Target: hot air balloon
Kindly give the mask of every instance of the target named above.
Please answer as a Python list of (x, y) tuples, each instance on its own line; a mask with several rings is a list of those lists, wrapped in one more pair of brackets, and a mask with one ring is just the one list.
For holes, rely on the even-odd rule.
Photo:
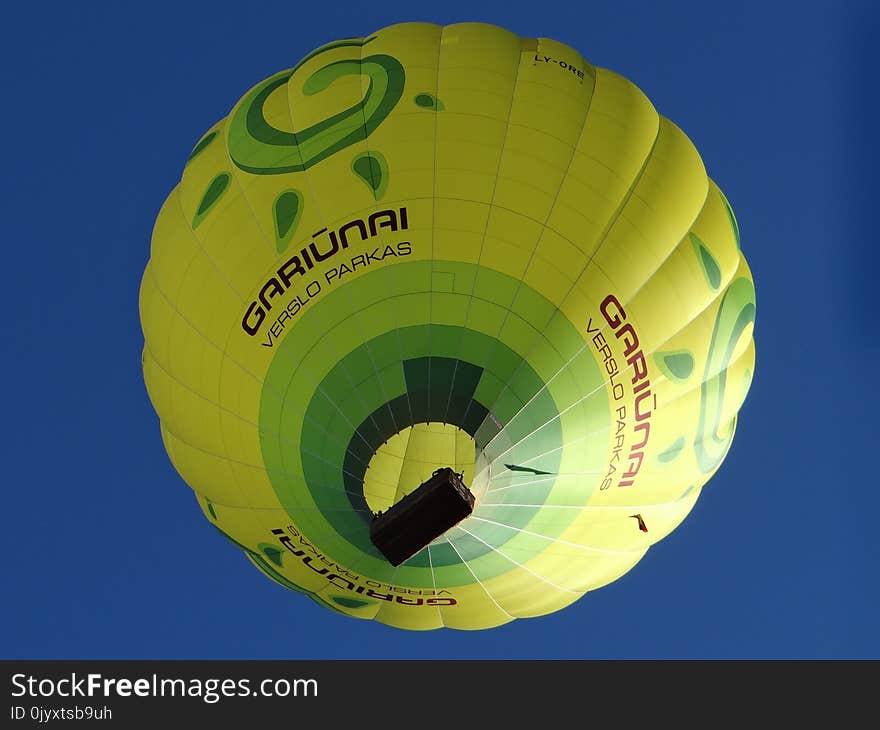
[[(407, 629), (483, 629), (556, 611), (622, 576), (685, 518), (727, 454), (754, 369), (755, 292), (733, 211), (688, 138), (627, 79), (591, 64), (570, 46), (545, 38), (523, 38), (496, 25), (401, 23), (362, 37), (331, 41), (253, 87), (198, 140), (156, 219), (140, 293), (144, 379), (168, 455), (209, 521), (270, 579), (340, 613)], [(376, 519), (387, 539), (409, 541), (393, 561), (377, 546)], [(427, 525), (449, 501), (464, 507), (441, 524)], [(413, 496), (435, 480), (437, 504)]]

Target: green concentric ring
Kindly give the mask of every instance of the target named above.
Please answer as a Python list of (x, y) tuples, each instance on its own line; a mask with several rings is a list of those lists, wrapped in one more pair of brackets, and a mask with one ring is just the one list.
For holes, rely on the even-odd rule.
[[(479, 451), (500, 429), (495, 423), (506, 424), (526, 403), (511, 392), (491, 409), (476, 396), (483, 374), (503, 380), (498, 374), (519, 372), (524, 389), (542, 402), (535, 411), (544, 423), (552, 423), (546, 437), (549, 450), (562, 442), (557, 410), (542, 381), (528, 364), (499, 341), (475, 330), (437, 325), (424, 325), (387, 333), (357, 348), (333, 368), (314, 395), (305, 414), (307, 422), (325, 427), (304, 432), (302, 446), (305, 478), (313, 500), (332, 527), (365, 553), (381, 557), (369, 541), (367, 517), (352, 505), (363, 485), (356, 480), (358, 462), (365, 468), (376, 449), (391, 436), (416, 423), (444, 420), (471, 433)], [(364, 380), (352, 385), (344, 375), (369, 357), (366, 350), (394, 357), (401, 345), (408, 352), (429, 339), (432, 355), (399, 361), (401, 387), (387, 400), (366, 404), (375, 406), (357, 430), (349, 428), (343, 416), (332, 404), (352, 401), (355, 389), (380, 394), (377, 373), (370, 373)], [(432, 549), (431, 563), (436, 567), (461, 563), (461, 544), (441, 544)], [(518, 511), (512, 527), (524, 528), (538, 507)], [(473, 531), (492, 545), (499, 540), (485, 533), (503, 529), (479, 523)], [(492, 361), (467, 362), (455, 356), (470, 353), (494, 353)], [(548, 482), (531, 492), (535, 504), (543, 503), (553, 483)], [(468, 552), (471, 559), (490, 551), (490, 546), (481, 544)], [(427, 555), (412, 559), (406, 567), (428, 567)], [(338, 482), (341, 474), (347, 483), (345, 492), (324, 487)], [(553, 465), (558, 467), (560, 454), (556, 452)], [(335, 434), (340, 438), (328, 438), (323, 434)]]
[[(327, 292), (303, 312), (279, 345), (262, 388), (260, 418), (262, 454), (275, 492), (298, 529), (305, 535), (320, 535), (321, 551), (338, 563), (377, 580), (422, 587), (473, 583), (473, 574), (463, 562), (480, 561), (480, 576), (501, 575), (514, 566), (492, 548), (526, 539), (521, 533), (554, 489), (553, 478), (528, 487), (529, 509), (493, 508), (504, 527), (482, 520), (469, 525), (470, 536), (450, 537), (450, 543), (431, 546), (430, 564), (425, 551), (396, 570), (383, 559), (369, 541), (368, 522), (358, 510), (358, 463), (364, 469), (376, 447), (393, 434), (417, 422), (444, 420), (473, 434), (478, 451), (494, 440), (512, 445), (529, 438), (528, 455), (542, 455), (541, 472), (558, 472), (565, 441), (579, 437), (559, 412), (603, 382), (592, 358), (577, 358), (580, 386), (572, 393), (571, 379), (553, 377), (583, 349), (583, 339), (547, 299), (523, 283), (500, 273), (461, 262), (399, 261), (361, 276)], [(541, 338), (548, 340), (555, 359), (532, 363), (527, 358), (532, 351), (548, 352), (547, 346), (534, 347)], [(517, 489), (493, 495), (493, 503), (523, 500)], [(598, 411), (591, 423), (608, 423), (607, 403), (590, 405)], [(406, 318), (411, 324), (399, 321), (394, 312)]]

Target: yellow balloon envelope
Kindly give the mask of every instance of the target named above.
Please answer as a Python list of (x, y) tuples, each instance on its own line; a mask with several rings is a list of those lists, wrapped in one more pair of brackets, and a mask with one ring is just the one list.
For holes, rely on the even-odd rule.
[[(408, 629), (481, 629), (553, 612), (621, 576), (684, 519), (731, 446), (737, 415), (753, 375), (755, 292), (732, 211), (689, 140), (629, 80), (587, 62), (575, 49), (546, 38), (522, 38), (495, 25), (407, 23), (325, 45), (254, 87), (199, 140), (157, 218), (140, 293), (144, 377), (168, 454), (209, 520), (269, 578), (341, 613)], [(462, 473), (475, 498), (473, 513), (398, 567), (390, 564), (369, 540), (372, 514), (390, 508), (443, 465)]]

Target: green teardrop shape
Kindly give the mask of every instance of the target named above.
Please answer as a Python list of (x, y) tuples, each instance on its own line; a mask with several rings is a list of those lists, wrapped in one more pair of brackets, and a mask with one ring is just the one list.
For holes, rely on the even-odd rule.
[(657, 459), (662, 462), (669, 462), (675, 459), (681, 452), (685, 444), (685, 437), (680, 437), (675, 441), (669, 447), (657, 456)]
[(741, 251), (741, 244), (739, 227), (732, 209), (725, 195), (719, 190), (720, 196), (728, 216), (735, 238), (737, 249)]
[(378, 162), (372, 156), (367, 156), (357, 159), (354, 163), (354, 170), (373, 190), (377, 190), (381, 183), (382, 172), (381, 167)]
[(206, 500), (207, 508), (209, 513), (212, 518), (212, 519), (216, 520), (217, 516), (213, 505), (211, 502)]
[(660, 352), (654, 353), (654, 358), (655, 362), (663, 373), (671, 380), (677, 382), (682, 382), (688, 379), (694, 370), (694, 359), (692, 354), (685, 350), (677, 350), (679, 351)]
[(414, 101), (417, 106), (427, 109), (431, 109), (435, 111), (441, 111), (445, 109), (445, 105), (435, 95), (428, 93), (420, 93), (414, 97)]
[(214, 141), (218, 134), (219, 133), (215, 130), (205, 135), (196, 145), (191, 152), (187, 160), (187, 164), (197, 156)]
[(192, 228), (195, 229), (203, 220), (207, 214), (213, 207), (227, 190), (232, 176), (228, 173), (224, 172), (216, 176), (208, 186), (199, 205), (196, 213), (193, 219)]
[(269, 545), (260, 546), (263, 553), (271, 562), (280, 567), (282, 567), (282, 557), (281, 559), (282, 552), (279, 548)]
[(699, 237), (690, 232), (689, 237), (694, 248), (706, 278), (710, 286), (713, 290), (717, 290), (720, 286), (721, 282), (721, 272), (718, 263), (705, 244)]
[(352, 162), (352, 170), (370, 189), (377, 200), (383, 196), (387, 188), (388, 182), (388, 168), (387, 163), (382, 155), (374, 151), (369, 151), (356, 156)]
[(273, 207), (276, 239), (276, 248), (279, 253), (283, 252), (295, 231), (303, 210), (303, 195), (297, 190), (289, 190), (281, 193), (276, 200)]

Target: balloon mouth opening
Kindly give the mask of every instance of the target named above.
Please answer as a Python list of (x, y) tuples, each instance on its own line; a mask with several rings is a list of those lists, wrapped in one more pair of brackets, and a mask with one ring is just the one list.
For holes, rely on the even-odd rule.
[(447, 468), (461, 476), (461, 480), (477, 501), (485, 493), (488, 486), (488, 463), (470, 434), (456, 425), (436, 422), (421, 422), (404, 428), (388, 439), (374, 452), (367, 466), (363, 481), (364, 498), (371, 513), (385, 512), (417, 489), (440, 469)]

